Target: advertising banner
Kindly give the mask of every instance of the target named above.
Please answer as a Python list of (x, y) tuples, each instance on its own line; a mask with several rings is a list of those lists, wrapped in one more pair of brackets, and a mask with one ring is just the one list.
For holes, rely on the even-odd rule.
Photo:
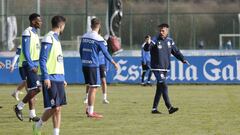
[[(168, 83), (189, 84), (205, 83), (206, 84), (240, 84), (240, 56), (189, 56), (185, 58), (190, 62), (189, 66), (185, 64), (173, 57), (171, 57), (171, 69), (168, 73), (167, 80)], [(142, 72), (141, 61), (140, 57), (114, 57), (115, 61), (119, 64), (120, 68), (116, 71), (111, 64), (107, 73), (107, 83), (122, 83), (137, 84), (141, 82), (141, 76)], [(82, 68), (80, 58), (76, 57), (64, 57), (65, 72), (65, 76), (66, 80), (69, 84), (84, 84), (84, 78), (82, 72)], [(21, 81), (18, 70), (17, 65), (15, 71), (10, 74), (9, 69), (11, 62), (11, 58), (0, 58), (0, 61), (4, 62), (6, 66), (5, 68), (0, 70), (0, 84), (13, 84), (18, 83)], [(154, 84), (155, 78), (153, 74), (151, 79)]]

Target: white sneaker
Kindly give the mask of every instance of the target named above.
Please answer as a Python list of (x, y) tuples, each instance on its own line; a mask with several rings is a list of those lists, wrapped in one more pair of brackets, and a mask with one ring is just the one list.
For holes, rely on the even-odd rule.
[(10, 95), (18, 101), (19, 101), (18, 93), (16, 91), (12, 91), (14, 92)]
[(88, 104), (88, 98), (84, 98), (84, 104)]
[(110, 102), (106, 99), (104, 99), (103, 102), (103, 104), (109, 104)]

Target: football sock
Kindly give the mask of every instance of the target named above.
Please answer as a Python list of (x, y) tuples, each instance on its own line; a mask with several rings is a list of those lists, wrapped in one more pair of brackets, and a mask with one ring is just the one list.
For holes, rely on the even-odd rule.
[(40, 118), (41, 119), (37, 122), (36, 123), (36, 128), (40, 129), (42, 127), (43, 123), (42, 119)]
[(146, 71), (143, 71), (142, 76), (142, 81), (141, 79), (142, 83), (144, 83), (144, 79)]
[(93, 114), (94, 108), (94, 106), (88, 106), (88, 112), (89, 114)]
[(22, 110), (25, 105), (25, 103), (24, 103), (21, 101), (20, 101), (17, 106), (18, 109), (21, 110)]
[(29, 110), (29, 117), (31, 118), (36, 117), (35, 109), (31, 109), (33, 110)]
[(105, 92), (103, 95), (103, 100), (107, 100), (107, 94)]
[(59, 135), (60, 129), (58, 128), (54, 128), (53, 131), (53, 135)]

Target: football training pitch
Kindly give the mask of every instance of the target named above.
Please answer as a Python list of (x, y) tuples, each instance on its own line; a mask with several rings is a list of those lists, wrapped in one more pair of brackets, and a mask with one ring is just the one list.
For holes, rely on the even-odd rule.
[[(83, 99), (85, 95), (85, 87), (82, 85), (70, 85), (66, 88), (68, 105), (64, 106), (62, 112), (62, 120), (60, 132), (61, 135), (240, 135), (240, 85), (169, 85), (169, 93), (172, 104), (180, 109), (179, 111), (173, 114), (169, 115), (162, 99), (160, 100), (159, 109), (164, 114), (150, 114), (155, 91), (155, 86), (149, 87), (144, 87), (136, 85), (119, 85), (112, 85), (108, 87), (108, 97), (110, 104), (102, 104), (102, 95), (100, 89), (98, 91), (96, 101), (95, 110), (103, 114), (104, 118), (100, 120), (91, 119), (86, 117), (85, 110), (85, 106), (83, 103)], [(23, 113), (24, 117), (24, 121), (22, 122), (17, 119), (13, 110), (13, 105), (17, 104), (17, 101), (10, 96), (11, 92), (17, 87), (13, 85), (0, 85), (0, 107), (0, 135), (32, 135), (32, 123), (28, 122), (28, 105), (25, 106)], [(49, 121), (45, 123), (42, 129), (42, 135), (52, 135), (52, 123), (50, 118)], [(43, 113), (42, 92), (37, 97), (36, 111), (38, 116), (39, 116)], [(24, 95), (20, 95), (21, 99)]]

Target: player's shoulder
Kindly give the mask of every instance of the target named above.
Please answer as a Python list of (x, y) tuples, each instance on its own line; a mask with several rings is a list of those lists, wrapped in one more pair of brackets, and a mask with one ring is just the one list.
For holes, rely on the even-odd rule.
[(99, 44), (103, 44), (107, 46), (107, 42), (105, 41), (103, 37), (96, 32), (92, 31), (85, 33), (82, 37), (82, 39), (88, 39), (93, 40), (95, 43)]
[(52, 42), (53, 32), (51, 31), (45, 35), (42, 40), (43, 43), (52, 43), (53, 41)]
[(86, 33), (85, 33), (82, 38), (87, 38), (92, 39), (96, 41), (105, 41), (103, 37), (98, 34), (97, 32), (91, 31)]
[(172, 41), (173, 39), (171, 37), (167, 37), (167, 41), (168, 40)]
[(85, 33), (84, 33), (81, 38), (87, 38), (89, 34), (89, 32)]
[(170, 37), (165, 38), (170, 41), (172, 41), (174, 40)]
[(106, 42), (104, 38), (100, 35), (97, 35), (96, 38), (97, 41), (102, 42)]
[(175, 44), (174, 40), (170, 37), (167, 37), (167, 41), (172, 45), (176, 45)]
[(30, 36), (30, 32), (32, 29), (32, 27), (29, 27), (27, 28), (23, 31), (22, 36)]
[(97, 39), (98, 42), (106, 46), (107, 46), (107, 42), (106, 41), (103, 37), (99, 35), (100, 36), (98, 41)]

